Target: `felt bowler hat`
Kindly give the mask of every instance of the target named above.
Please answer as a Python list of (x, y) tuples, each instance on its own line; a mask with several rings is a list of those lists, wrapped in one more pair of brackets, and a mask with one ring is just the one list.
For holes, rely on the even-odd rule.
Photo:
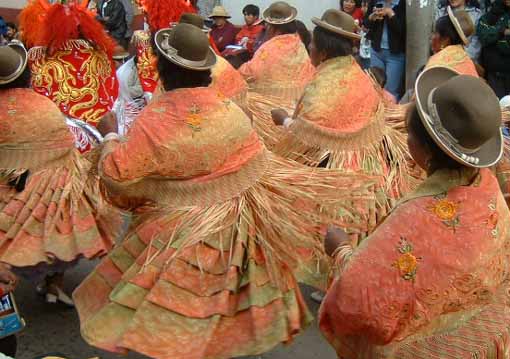
[(27, 58), (28, 60), (27, 52), (23, 45), (18, 42), (12, 42), (9, 44), (4, 46), (0, 46), (0, 83), (1, 85), (9, 83), (15, 81), (24, 71), (27, 65)]
[(455, 11), (449, 6), (447, 8), (448, 16), (454, 27), (459, 36), (464, 44), (465, 45), (469, 44), (468, 38), (473, 34), (475, 30), (473, 21), (467, 12), (463, 10)]
[(316, 25), (328, 31), (341, 36), (354, 40), (360, 40), (361, 36), (355, 33), (356, 29), (356, 25), (354, 20), (351, 15), (339, 10), (333, 9), (328, 9), (323, 15), (321, 19), (315, 18), (317, 17), (312, 18), (312, 22)]
[(285, 24), (290, 23), (296, 19), (298, 13), (297, 9), (291, 6), (287, 3), (283, 1), (279, 1), (270, 5), (270, 7), (265, 10), (263, 14), (263, 20), (267, 23), (275, 25), (281, 25)]
[(490, 87), (477, 77), (462, 75), (446, 67), (432, 67), (421, 73), (416, 82), (415, 88), (417, 107), (422, 122), (435, 143), (450, 157), (468, 167), (482, 168), (494, 166), (500, 159), (503, 153), (503, 139), (501, 130), (502, 116), (498, 98)]
[(215, 65), (217, 60), (214, 52), (210, 47), (207, 35), (201, 30), (192, 24), (180, 23), (171, 29), (163, 29), (157, 32), (155, 36), (155, 41), (158, 51), (167, 59), (173, 63), (184, 68), (199, 71), (209, 70)]
[(210, 16), (209, 14), (209, 18), (221, 17), (226, 18), (232, 18), (223, 6), (215, 6), (212, 12)]
[(200, 16), (196, 14), (192, 13), (183, 13), (179, 21), (179, 23), (184, 23), (193, 25), (198, 28), (205, 32), (208, 32), (209, 30), (205, 25), (204, 19)]

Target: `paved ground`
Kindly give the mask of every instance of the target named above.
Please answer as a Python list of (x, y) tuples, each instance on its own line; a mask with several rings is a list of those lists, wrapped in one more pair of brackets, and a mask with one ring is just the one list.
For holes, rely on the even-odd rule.
[[(27, 328), (18, 336), (19, 342), (17, 359), (31, 359), (38, 355), (51, 352), (59, 352), (72, 359), (85, 359), (95, 357), (103, 359), (123, 358), (130, 359), (141, 359), (146, 357), (140, 355), (132, 354), (126, 357), (121, 357), (89, 347), (81, 338), (79, 332), (79, 324), (76, 312), (72, 309), (68, 309), (61, 306), (52, 306), (45, 303), (36, 295), (33, 287), (28, 283), (22, 283), (15, 294), (21, 311), (27, 322)], [(305, 333), (298, 337), (292, 345), (284, 347), (279, 347), (272, 351), (256, 359), (335, 359), (335, 355), (329, 345), (325, 342), (314, 323)], [(93, 263), (82, 262), (79, 266), (69, 272), (66, 281), (69, 291), (77, 285), (86, 275), (92, 269)], [(318, 308), (316, 304), (309, 302), (310, 309), (315, 313)], [(309, 290), (305, 289), (305, 294), (308, 299)]]

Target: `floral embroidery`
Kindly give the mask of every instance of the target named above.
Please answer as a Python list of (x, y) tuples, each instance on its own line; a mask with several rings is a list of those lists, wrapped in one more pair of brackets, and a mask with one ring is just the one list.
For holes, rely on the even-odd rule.
[(189, 114), (186, 119), (186, 123), (192, 128), (193, 132), (197, 132), (201, 130), (202, 117), (199, 115), (201, 111), (199, 107), (195, 104), (189, 109)]
[(446, 198), (437, 197), (436, 203), (431, 207), (431, 211), (446, 225), (451, 228), (455, 231), (456, 227), (460, 224), (460, 219), (458, 215), (458, 203), (451, 201)]
[(499, 217), (498, 213), (496, 210), (497, 208), (494, 200), (492, 200), (488, 206), (492, 213), (490, 213), (486, 223), (488, 227), (491, 231), (492, 237), (496, 238), (498, 234), (497, 224), (498, 226)]
[(399, 258), (391, 265), (398, 269), (403, 279), (408, 280), (414, 281), (417, 273), (418, 263), (421, 259), (420, 257), (416, 257), (413, 253), (413, 245), (404, 238), (401, 238), (399, 243), (398, 250), (401, 254)]

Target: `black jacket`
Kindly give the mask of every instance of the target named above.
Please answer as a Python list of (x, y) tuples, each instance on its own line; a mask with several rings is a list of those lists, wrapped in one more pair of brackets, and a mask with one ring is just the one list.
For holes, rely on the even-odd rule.
[[(110, 0), (105, 9), (103, 15), (103, 4), (109, 0), (100, 0), (97, 4), (97, 8), (98, 20), (102, 22), (108, 31), (110, 35), (117, 40), (121, 40), (125, 38), (125, 35), (127, 31), (126, 15), (124, 7), (121, 1), (117, 0)], [(108, 20), (103, 19), (108, 17)]]
[(388, 32), (389, 44), (391, 53), (396, 54), (405, 53), (406, 49), (406, 0), (400, 0), (399, 4), (392, 8), (396, 15), (391, 18), (385, 17), (384, 21), (370, 21), (368, 17), (372, 14), (374, 6), (381, 0), (368, 0), (368, 10), (365, 19), (365, 26), (369, 29), (367, 37), (371, 40), (372, 47), (377, 51), (381, 51), (381, 42), (383, 31), (384, 22), (387, 22), (388, 26)]

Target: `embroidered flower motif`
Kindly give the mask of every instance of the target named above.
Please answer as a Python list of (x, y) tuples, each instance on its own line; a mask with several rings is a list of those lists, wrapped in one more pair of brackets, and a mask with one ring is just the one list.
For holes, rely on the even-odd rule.
[(433, 208), (434, 213), (442, 220), (445, 221), (450, 221), (456, 218), (457, 213), (458, 205), (453, 202), (446, 199), (442, 199), (437, 202), (436, 203)]
[(391, 265), (398, 269), (403, 279), (408, 280), (414, 281), (417, 273), (418, 263), (421, 259), (420, 257), (416, 257), (413, 253), (413, 245), (404, 238), (401, 238), (399, 243), (398, 250), (401, 254), (399, 258)]
[(200, 126), (203, 120), (203, 118), (198, 114), (200, 114), (200, 110), (198, 106), (194, 104), (189, 110), (189, 114), (186, 119), (186, 123), (192, 128), (193, 132), (202, 130)]
[(488, 220), (487, 218), (486, 223), (488, 227), (491, 231), (492, 236), (495, 238), (497, 237), (499, 232), (498, 231), (497, 227), (499, 219), (499, 215), (497, 211), (495, 210), (497, 209), (495, 201), (491, 201), (488, 207), (493, 212), (489, 214)]
[(456, 227), (460, 224), (460, 219), (458, 215), (458, 204), (445, 198), (436, 198), (437, 200), (435, 204), (431, 207), (431, 211), (447, 226), (451, 228), (455, 231)]

